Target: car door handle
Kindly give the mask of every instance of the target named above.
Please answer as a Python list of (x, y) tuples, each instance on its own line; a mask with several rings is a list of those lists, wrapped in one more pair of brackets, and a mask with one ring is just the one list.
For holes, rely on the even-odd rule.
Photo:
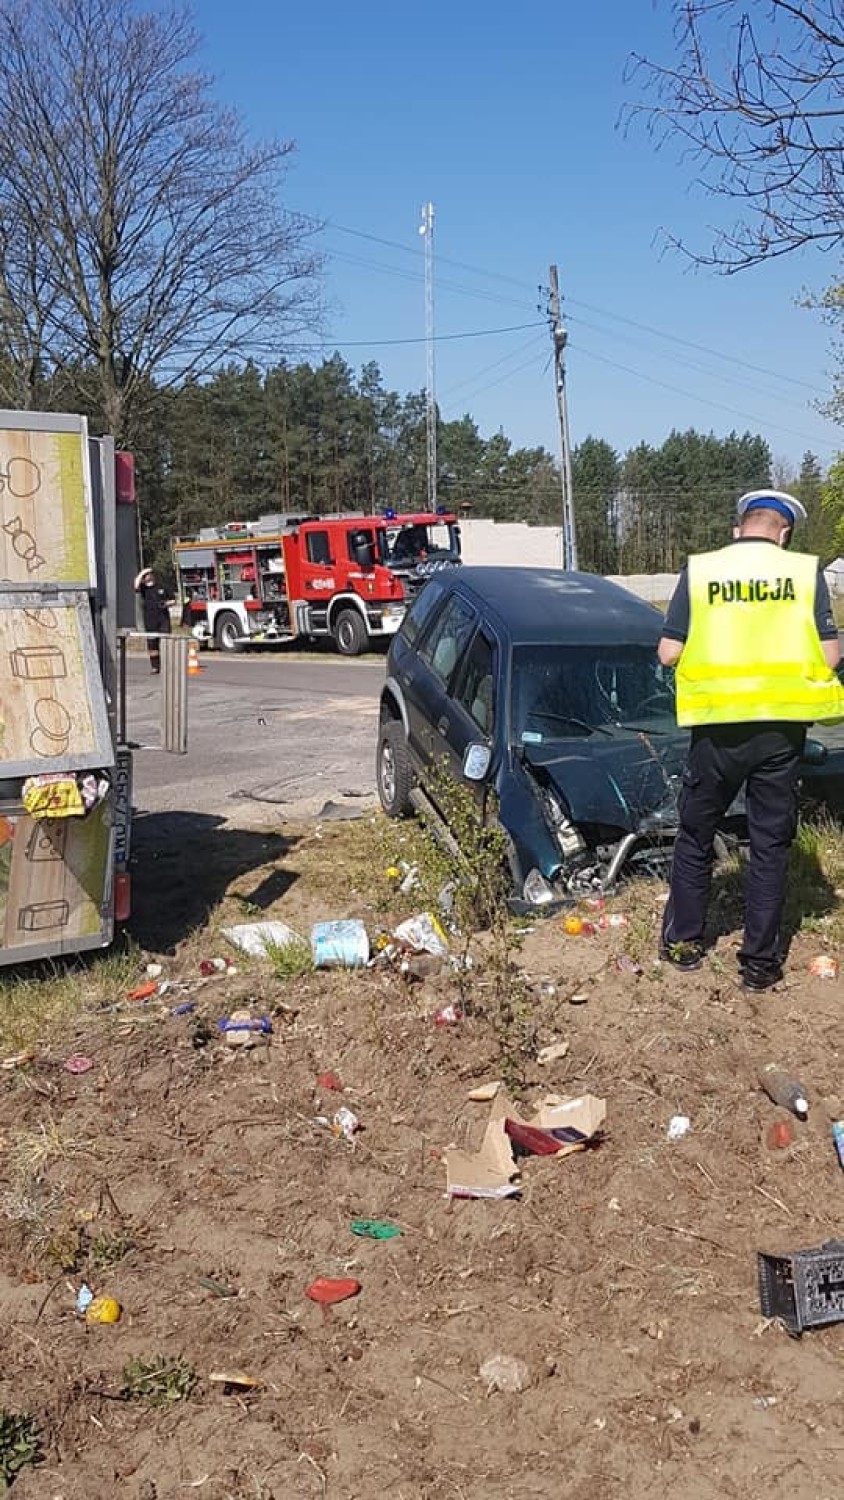
[(446, 737), (450, 728), (450, 722), (448, 718), (444, 716), (441, 716), (436, 725), (437, 730), (441, 736)]

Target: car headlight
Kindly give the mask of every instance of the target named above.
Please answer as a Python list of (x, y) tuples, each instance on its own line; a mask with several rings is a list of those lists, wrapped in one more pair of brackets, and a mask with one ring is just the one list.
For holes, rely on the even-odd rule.
[(523, 882), (523, 898), (531, 904), (539, 906), (548, 904), (555, 899), (553, 889), (547, 880), (538, 869), (532, 868)]
[(566, 855), (573, 855), (585, 848), (585, 842), (580, 833), (567, 817), (557, 799), (549, 794), (547, 800), (555, 835), (562, 852)]

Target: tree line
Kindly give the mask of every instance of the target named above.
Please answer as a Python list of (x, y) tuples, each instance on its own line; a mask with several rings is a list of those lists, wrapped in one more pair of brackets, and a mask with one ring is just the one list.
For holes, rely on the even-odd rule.
[[(168, 564), (171, 539), (210, 525), (276, 511), (290, 515), (425, 509), (427, 504), (425, 393), (400, 394), (386, 386), (377, 363), (366, 363), (358, 374), (337, 354), (321, 363), (280, 364), (262, 374), (255, 365), (231, 366), (210, 378), (150, 394), (135, 442), (145, 552), (160, 567)], [(580, 567), (605, 574), (677, 570), (689, 552), (721, 545), (728, 537), (738, 495), (773, 481), (770, 447), (760, 435), (733, 433), (723, 438), (691, 431), (674, 431), (659, 446), (643, 442), (621, 454), (605, 439), (589, 436), (572, 450), (572, 472)], [(483, 437), (471, 415), (438, 423), (438, 500), (461, 515), (558, 526), (561, 494), (559, 463), (546, 448), (517, 446), (501, 431)], [(822, 502), (824, 487), (818, 459), (807, 453), (799, 474), (776, 474), (777, 483), (799, 494), (812, 515), (809, 543), (829, 560), (835, 552), (835, 515)]]

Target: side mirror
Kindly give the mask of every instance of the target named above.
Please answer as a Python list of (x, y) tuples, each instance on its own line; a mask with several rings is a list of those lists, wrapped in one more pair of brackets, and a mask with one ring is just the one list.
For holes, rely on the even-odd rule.
[(481, 782), (485, 780), (488, 774), (492, 757), (490, 747), (479, 743), (473, 743), (468, 746), (464, 754), (463, 765), (463, 775), (466, 780), (473, 782)]
[(828, 751), (826, 745), (819, 741), (811, 738), (807, 738), (801, 759), (804, 764), (817, 766), (825, 763), (828, 757)]

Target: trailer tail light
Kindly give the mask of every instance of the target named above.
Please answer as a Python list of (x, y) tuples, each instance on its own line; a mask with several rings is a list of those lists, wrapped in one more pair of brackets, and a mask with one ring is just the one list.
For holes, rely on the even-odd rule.
[(131, 875), (125, 871), (116, 874), (114, 884), (114, 920), (121, 923), (127, 921), (131, 914)]

